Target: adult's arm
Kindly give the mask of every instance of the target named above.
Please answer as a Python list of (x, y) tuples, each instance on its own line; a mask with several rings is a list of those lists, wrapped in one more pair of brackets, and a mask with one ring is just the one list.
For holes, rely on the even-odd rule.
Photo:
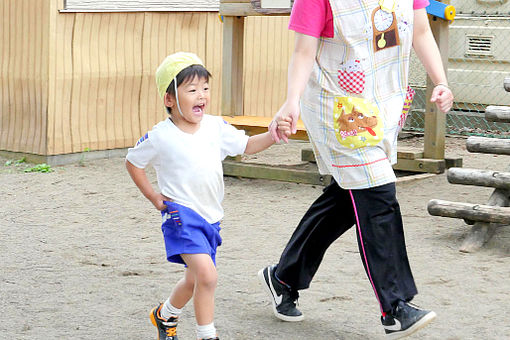
[(299, 101), (310, 76), (315, 59), (319, 38), (295, 32), (295, 47), (289, 64), (288, 73), (287, 95), (286, 100), (274, 117), (272, 122), (269, 126), (269, 131), (273, 139), (277, 142), (281, 139), (288, 143), (288, 135), (284, 133), (280, 133), (277, 128), (278, 122), (284, 120), (290, 121), (291, 125), (291, 133), (295, 134), (297, 130), (296, 125), (300, 114), (299, 105)]
[(446, 113), (452, 107), (453, 101), (453, 94), (449, 88), (446, 75), (439, 50), (432, 33), (425, 8), (414, 10), (414, 20), (413, 47), (416, 54), (420, 60), (430, 78), (435, 85), (431, 97), (431, 102), (435, 102), (440, 111)]

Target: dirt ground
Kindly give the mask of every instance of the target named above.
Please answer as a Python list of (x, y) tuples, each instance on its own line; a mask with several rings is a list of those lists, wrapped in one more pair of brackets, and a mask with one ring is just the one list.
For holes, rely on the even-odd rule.
[[(156, 339), (156, 331), (148, 319), (150, 308), (167, 297), (173, 285), (182, 275), (182, 266), (166, 263), (158, 213), (140, 194), (125, 170), (122, 158), (99, 160), (84, 160), (79, 164), (57, 167), (50, 173), (24, 173), (25, 165), (4, 165), (8, 158), (0, 158), (0, 339)], [(309, 205), (321, 192), (320, 186), (226, 177), (225, 216), (222, 226), (223, 245), (219, 249), (218, 261), (219, 283), (216, 296), (216, 325), (222, 340), (261, 339), (299, 340), (304, 339), (382, 339), (384, 333), (379, 321), (378, 305), (362, 267), (353, 229), (331, 246), (310, 289), (301, 292), (299, 303), (306, 319), (299, 323), (285, 323), (273, 318), (269, 300), (259, 285), (256, 274), (259, 269), (275, 262), (298, 221)], [(471, 254), (461, 253), (458, 249), (470, 227), (459, 220), (429, 216), (426, 210), (426, 203), (433, 198), (479, 203), (486, 203), (491, 189), (448, 184), (445, 174), (432, 176), (404, 177), (398, 184), (398, 194), (405, 223), (408, 252), (419, 291), (414, 303), (435, 310), (439, 317), (429, 327), (414, 335), (414, 339), (510, 339), (510, 227), (501, 227), (482, 250)], [(509, 162), (506, 156), (468, 154), (464, 147), (465, 139), (447, 138), (447, 157), (462, 157), (466, 168), (504, 170)], [(247, 161), (287, 164), (300, 161), (299, 151), (307, 143), (293, 143), (289, 145), (277, 145)], [(195, 339), (193, 307), (190, 303), (185, 309), (178, 329), (181, 340)], [(421, 147), (421, 138), (402, 140), (401, 145)]]

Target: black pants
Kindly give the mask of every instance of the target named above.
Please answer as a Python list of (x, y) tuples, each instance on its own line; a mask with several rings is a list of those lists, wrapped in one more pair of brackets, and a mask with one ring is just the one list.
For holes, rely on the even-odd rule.
[(382, 311), (387, 312), (400, 300), (409, 301), (416, 295), (417, 291), (409, 264), (407, 255), (400, 209), (396, 197), (395, 183), (392, 183), (373, 188), (357, 190), (342, 190), (334, 180), (324, 189), (323, 193), (310, 207), (295, 230), (282, 254), (276, 270), (276, 276), (295, 290), (307, 289), (319, 266), (328, 247), (346, 231), (355, 225), (360, 255), (366, 272)]

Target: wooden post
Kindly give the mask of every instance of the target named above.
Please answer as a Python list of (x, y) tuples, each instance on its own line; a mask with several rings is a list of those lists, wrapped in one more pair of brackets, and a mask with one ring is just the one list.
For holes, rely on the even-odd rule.
[[(434, 87), (432, 80), (427, 76), (426, 104), (425, 119), (424, 146), (424, 158), (439, 159), (445, 159), (445, 137), (446, 115), (438, 110), (435, 104), (430, 102), (430, 98)], [(441, 54), (443, 64), (446, 73), (448, 66), (448, 28), (449, 22), (435, 17), (431, 17), (430, 22), (431, 28)]]
[(224, 16), (223, 39), (223, 52), (222, 75), (222, 106), (221, 104), (222, 115), (243, 115), (243, 75), (244, 29), (244, 17)]

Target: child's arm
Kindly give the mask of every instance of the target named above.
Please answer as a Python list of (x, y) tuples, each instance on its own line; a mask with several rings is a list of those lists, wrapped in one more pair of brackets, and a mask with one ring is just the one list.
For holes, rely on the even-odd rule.
[(127, 170), (135, 184), (146, 198), (160, 211), (166, 208), (166, 205), (162, 202), (167, 198), (161, 194), (156, 192), (153, 188), (146, 175), (145, 169), (137, 168), (127, 160), (125, 161)]
[(252, 154), (257, 153), (266, 149), (270, 146), (274, 144), (274, 141), (271, 136), (269, 132), (264, 133), (252, 136), (249, 137), (246, 147), (245, 152), (245, 154)]

